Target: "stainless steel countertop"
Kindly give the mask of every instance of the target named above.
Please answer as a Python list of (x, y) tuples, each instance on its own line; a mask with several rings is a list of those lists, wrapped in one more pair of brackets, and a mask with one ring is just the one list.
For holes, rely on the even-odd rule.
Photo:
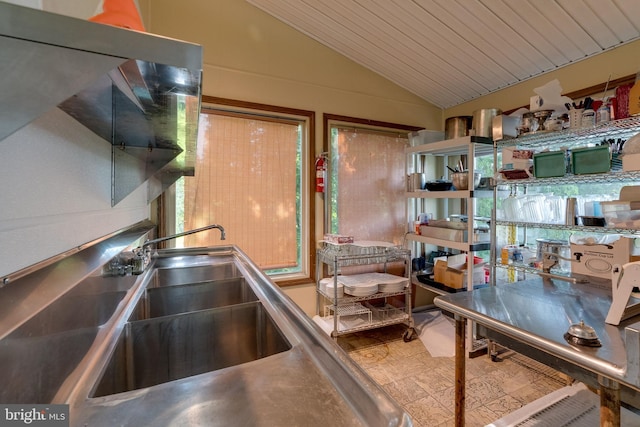
[[(412, 422), (408, 414), (238, 248), (234, 246), (161, 250), (154, 254), (148, 270), (138, 276), (111, 274), (114, 257), (141, 246), (153, 226), (145, 222), (86, 245), (62, 257), (15, 276), (0, 291), (0, 305), (6, 309), (0, 313), (0, 360), (7, 362), (0, 367), (0, 378), (5, 386), (0, 393), (4, 403), (68, 404), (71, 426), (261, 426), (411, 426)], [(259, 315), (243, 317), (241, 309), (229, 310), (223, 306), (148, 319), (151, 305), (146, 294), (148, 288), (158, 285), (158, 272), (181, 275), (184, 270), (196, 271), (192, 280), (216, 281), (212, 267), (231, 266), (228, 273), (243, 280), (222, 280), (221, 290), (248, 284), (261, 307)], [(149, 369), (162, 375), (179, 365), (192, 363), (202, 352), (208, 357), (235, 357), (236, 364), (217, 365), (141, 385), (125, 374), (125, 385), (120, 387), (119, 369)], [(178, 351), (170, 352), (167, 347), (135, 347), (135, 341), (142, 336), (161, 339), (177, 346)], [(175, 322), (181, 318), (212, 312), (230, 313), (205, 324)], [(144, 329), (157, 319), (172, 325), (179, 324), (182, 329)], [(133, 336), (126, 327), (132, 323), (143, 324), (142, 334)], [(191, 346), (180, 339), (186, 336), (204, 340), (203, 346)], [(265, 338), (276, 329), (287, 345)], [(238, 307), (259, 305), (256, 300), (230, 302)], [(246, 319), (247, 329), (232, 328), (238, 317)], [(220, 338), (222, 328), (230, 330), (229, 340)], [(157, 362), (170, 357), (176, 364)], [(217, 296), (224, 305), (225, 295), (222, 291)], [(254, 331), (264, 345), (255, 343)], [(254, 359), (243, 357), (256, 351)]]
[[(637, 389), (640, 388), (638, 348), (638, 316), (615, 326), (604, 323), (611, 301), (610, 284), (604, 283), (573, 284), (565, 281), (534, 278), (525, 281), (488, 287), (472, 291), (436, 297), (434, 302), (438, 307), (476, 322), (520, 342), (587, 370)], [(601, 342), (602, 347), (590, 347), (571, 345), (562, 337), (572, 324), (582, 321), (594, 328)]]
[(289, 350), (253, 361), (140, 389), (99, 397), (91, 397), (92, 388), (103, 370), (115, 337), (119, 335), (138, 293), (145, 287), (145, 276), (153, 274), (155, 260), (145, 275), (140, 277), (140, 283), (132, 288), (131, 302), (114, 323), (113, 329), (104, 340), (101, 350), (81, 368), (86, 370), (65, 401), (70, 404), (71, 426), (172, 426), (179, 425), (202, 426), (326, 426), (411, 426), (412, 422), (407, 413), (394, 401), (328, 336), (307, 316), (234, 245), (216, 247), (160, 251), (159, 257), (167, 257), (178, 267), (195, 265), (189, 258), (193, 257), (197, 263), (233, 262), (238, 267), (291, 346)]

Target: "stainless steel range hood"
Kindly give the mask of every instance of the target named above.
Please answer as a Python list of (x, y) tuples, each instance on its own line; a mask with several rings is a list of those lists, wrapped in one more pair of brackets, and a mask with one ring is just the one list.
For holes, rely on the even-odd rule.
[(60, 108), (113, 146), (112, 205), (116, 204), (137, 187), (155, 176), (162, 184), (160, 192), (182, 175), (193, 175), (201, 90), (202, 62), (202, 47), (198, 45), (0, 2), (0, 63), (2, 99), (0, 106), (0, 143), (7, 137), (53, 108)]

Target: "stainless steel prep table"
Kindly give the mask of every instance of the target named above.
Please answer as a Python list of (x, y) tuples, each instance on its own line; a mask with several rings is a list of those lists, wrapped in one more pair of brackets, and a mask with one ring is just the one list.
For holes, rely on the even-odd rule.
[[(604, 323), (611, 301), (610, 282), (601, 283), (575, 284), (558, 280), (535, 278), (520, 282), (494, 286), (473, 291), (435, 297), (434, 301), (437, 306), (454, 314), (456, 321), (456, 425), (464, 426), (465, 380), (465, 324), (467, 319), (477, 322), (479, 333), (501, 344), (520, 352), (601, 390), (601, 425), (615, 426), (620, 424), (620, 400), (637, 405), (640, 387), (639, 369), (640, 361), (640, 323), (637, 316), (615, 327)], [(565, 342), (564, 335), (572, 324), (582, 321), (594, 328), (602, 344), (601, 347), (574, 346)]]

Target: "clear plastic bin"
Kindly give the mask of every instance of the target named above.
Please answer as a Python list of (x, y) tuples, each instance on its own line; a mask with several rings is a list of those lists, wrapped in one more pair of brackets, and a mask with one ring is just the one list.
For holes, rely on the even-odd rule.
[(606, 222), (606, 227), (612, 228), (631, 229), (640, 229), (640, 201), (611, 201), (609, 202), (600, 202), (602, 212)]

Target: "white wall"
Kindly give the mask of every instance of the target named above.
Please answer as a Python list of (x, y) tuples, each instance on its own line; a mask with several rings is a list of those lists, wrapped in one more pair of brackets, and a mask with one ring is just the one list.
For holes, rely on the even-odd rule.
[[(0, 142), (0, 263), (0, 278), (91, 241), (149, 218), (148, 188), (145, 183), (112, 208), (111, 203), (111, 145), (100, 138), (60, 110), (55, 108)], [(9, 2), (84, 19), (94, 15), (102, 0), (13, 0)]]
[(43, 10), (51, 12), (84, 19), (94, 15), (98, 7), (102, 5), (102, 0), (4, 0), (5, 2)]
[(94, 134), (59, 109), (53, 109), (42, 117), (0, 142), (0, 204), (0, 277), (8, 274), (148, 218), (147, 186), (143, 185), (112, 209), (111, 204), (111, 145)]

